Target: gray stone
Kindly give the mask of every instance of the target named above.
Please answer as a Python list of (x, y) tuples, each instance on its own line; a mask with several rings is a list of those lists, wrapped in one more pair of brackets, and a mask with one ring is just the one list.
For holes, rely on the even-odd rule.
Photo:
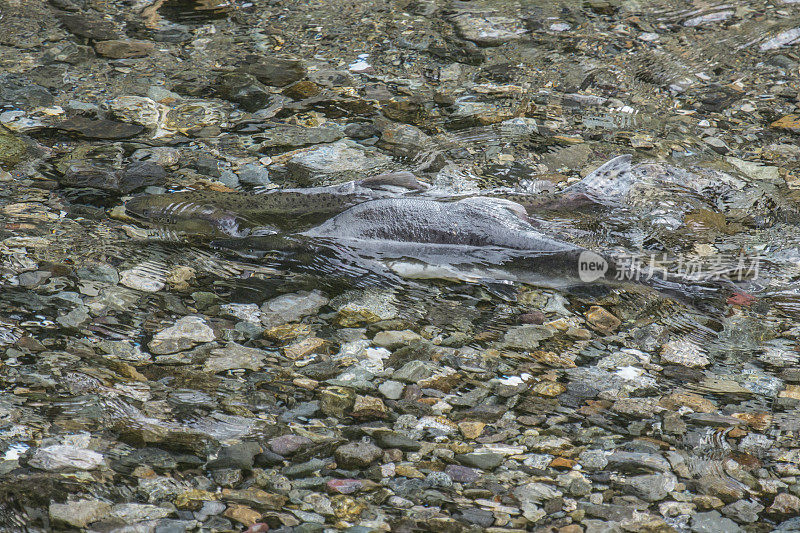
[(548, 327), (532, 324), (527, 325), (517, 326), (511, 328), (507, 331), (504, 337), (503, 343), (506, 347), (527, 350), (534, 350), (539, 347), (539, 342), (552, 337), (554, 333), (552, 329)]
[(156, 333), (148, 345), (152, 353), (160, 355), (173, 353), (189, 349), (200, 343), (210, 342), (216, 339), (214, 332), (206, 323), (203, 318), (196, 316), (186, 316), (177, 320), (174, 325)]
[(691, 531), (694, 533), (739, 533), (743, 531), (736, 523), (728, 518), (724, 517), (717, 511), (711, 511), (703, 513), (698, 513), (693, 516), (691, 522)]
[(388, 380), (378, 386), (378, 389), (383, 396), (388, 399), (393, 400), (399, 400), (406, 386), (398, 381)]
[(412, 360), (407, 363), (393, 373), (392, 378), (397, 381), (411, 383), (416, 383), (420, 381), (431, 377), (439, 367), (436, 363), (426, 361)]
[(258, 370), (262, 368), (267, 357), (268, 353), (262, 350), (243, 346), (233, 342), (231, 342), (224, 347), (211, 350), (211, 356), (204, 364), (203, 371), (211, 373), (217, 373), (229, 370), (240, 369)]
[(747, 500), (740, 500), (727, 505), (722, 509), (722, 513), (740, 523), (751, 523), (756, 522), (759, 518), (758, 514), (764, 510), (764, 506), (755, 501)]
[(578, 463), (585, 469), (589, 471), (603, 470), (608, 465), (608, 455), (602, 450), (594, 450), (590, 449), (583, 452), (578, 456)]
[(338, 467), (349, 469), (360, 469), (365, 468), (381, 457), (384, 453), (380, 448), (372, 444), (364, 442), (355, 442), (339, 446), (335, 451), (335, 455)]
[(213, 460), (209, 461), (207, 468), (212, 470), (217, 469), (228, 469), (251, 470), (253, 466), (255, 456), (263, 451), (261, 447), (257, 442), (241, 442), (221, 448), (217, 453), (217, 457)]
[(631, 477), (624, 479), (620, 483), (635, 495), (643, 500), (651, 502), (659, 501), (667, 497), (671, 491), (675, 490), (677, 483), (677, 479), (673, 474), (664, 473), (660, 474), (644, 475)]
[(373, 343), (378, 346), (387, 348), (392, 350), (422, 339), (421, 335), (409, 330), (405, 330), (403, 331), (382, 331), (376, 334), (373, 339)]
[(309, 292), (303, 291), (295, 293), (283, 295), (270, 300), (262, 305), (262, 322), (267, 326), (299, 321), (302, 317), (316, 314), (321, 308), (329, 303), (329, 299), (324, 294), (316, 290)]
[(224, 503), (217, 501), (205, 501), (200, 509), (194, 513), (196, 519), (200, 521), (204, 521), (211, 516), (218, 515), (225, 511), (227, 507)]
[(382, 430), (373, 433), (372, 436), (380, 447), (385, 448), (394, 448), (406, 451), (416, 451), (420, 449), (421, 445), (419, 441), (410, 438), (396, 431)]
[(245, 111), (254, 112), (267, 106), (270, 100), (270, 94), (255, 76), (242, 72), (231, 72), (222, 74), (218, 77), (214, 86), (217, 95), (221, 98), (239, 104)]
[(303, 477), (319, 471), (327, 465), (326, 461), (315, 458), (303, 463), (294, 464), (287, 467), (282, 471), (284, 475), (290, 478), (294, 478)]
[(280, 87), (286, 86), (303, 78), (306, 74), (306, 70), (302, 62), (296, 59), (288, 59), (272, 57), (265, 57), (263, 58), (254, 58), (255, 60), (241, 69), (242, 71), (252, 75), (260, 82), (266, 85)]
[(521, 39), (525, 31), (520, 21), (501, 16), (484, 16), (477, 14), (465, 13), (454, 17), (453, 21), (459, 33), (464, 39), (472, 41), (481, 46), (498, 46), (504, 43)]
[(167, 517), (173, 514), (172, 510), (154, 505), (131, 503), (119, 504), (113, 506), (108, 516), (118, 519), (127, 524), (132, 524), (148, 520), (156, 520)]
[(336, 176), (344, 180), (368, 171), (372, 171), (390, 164), (391, 158), (374, 150), (370, 150), (359, 144), (349, 140), (340, 140), (333, 143), (310, 149), (294, 155), (288, 160), (286, 165), (294, 179), (305, 184), (311, 182), (312, 177), (322, 175), (324, 180)]
[(68, 502), (64, 504), (51, 503), (49, 509), (50, 520), (58, 524), (72, 526), (78, 528), (84, 528), (89, 524), (105, 517), (111, 509), (111, 504), (97, 500), (79, 500), (72, 502)]
[(492, 470), (501, 464), (504, 459), (503, 455), (491, 452), (472, 452), (474, 453), (460, 454), (456, 455), (455, 459), (462, 464), (484, 470)]
[(265, 186), (270, 184), (269, 173), (268, 169), (260, 164), (252, 163), (241, 166), (237, 172), (238, 180), (243, 183), (260, 186)]
[(28, 462), (29, 466), (43, 470), (53, 471), (72, 470), (92, 470), (97, 468), (105, 463), (103, 455), (94, 451), (76, 446), (70, 445), (54, 445), (37, 449)]
[(668, 342), (662, 347), (661, 356), (661, 363), (666, 363), (675, 364), (692, 368), (697, 367), (704, 367), (710, 364), (710, 361), (703, 351), (697, 344), (685, 339), (681, 339)]
[(309, 128), (293, 125), (281, 124), (271, 127), (258, 135), (258, 138), (261, 142), (260, 146), (261, 150), (270, 153), (273, 151), (279, 151), (300, 148), (307, 146), (334, 142), (342, 138), (342, 132), (336, 128), (330, 127), (325, 127)]
[(225, 304), (219, 307), (220, 309), (225, 315), (234, 317), (240, 320), (251, 322), (260, 323), (261, 321), (262, 313), (258, 305), (254, 304)]
[(445, 468), (445, 472), (454, 482), (461, 483), (471, 483), (477, 481), (481, 476), (480, 471), (466, 466), (458, 465), (447, 465)]
[(588, 519), (581, 522), (584, 527), (584, 533), (623, 533), (624, 530), (618, 522), (602, 520)]
[(534, 482), (523, 485), (517, 487), (512, 491), (517, 500), (523, 503), (535, 503), (540, 504), (557, 497), (561, 497), (562, 493), (546, 483)]
[(273, 452), (282, 456), (289, 456), (311, 445), (313, 441), (307, 437), (293, 434), (287, 434), (269, 440), (268, 444)]
[(786, 520), (776, 526), (772, 533), (787, 533), (791, 532), (793, 533), (800, 532), (800, 516)]
[(625, 472), (638, 472), (642, 471), (657, 472), (669, 472), (671, 468), (670, 463), (661, 455), (637, 452), (616, 451), (606, 457), (608, 463), (608, 468)]

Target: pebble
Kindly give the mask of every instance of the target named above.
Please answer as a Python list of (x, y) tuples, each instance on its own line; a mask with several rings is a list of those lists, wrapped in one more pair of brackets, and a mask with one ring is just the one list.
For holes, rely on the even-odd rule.
[(114, 505), (111, 509), (109, 516), (113, 518), (118, 519), (127, 524), (133, 524), (147, 520), (156, 520), (167, 517), (175, 513), (170, 509), (147, 504), (130, 503)]
[(232, 342), (222, 348), (218, 348), (211, 350), (209, 359), (207, 359), (203, 367), (203, 371), (215, 374), (229, 370), (242, 369), (257, 370), (261, 369), (269, 354), (265, 351), (240, 345)]
[(318, 180), (317, 176), (321, 176), (323, 181), (339, 176), (339, 180), (344, 181), (357, 173), (369, 172), (388, 165), (390, 162), (390, 158), (380, 153), (365, 148), (359, 144), (348, 140), (341, 140), (305, 151), (292, 156), (287, 162), (287, 167), (295, 179), (303, 183), (311, 183)]
[(103, 455), (94, 451), (76, 446), (70, 445), (54, 445), (36, 449), (31, 457), (28, 461), (29, 466), (43, 470), (52, 471), (58, 471), (93, 470), (105, 464)]
[(152, 339), (148, 344), (150, 351), (155, 354), (169, 354), (189, 349), (200, 343), (211, 342), (217, 338), (213, 331), (206, 323), (202, 317), (196, 316), (186, 316), (177, 320), (173, 326), (164, 329), (155, 334)]
[(62, 504), (56, 503), (51, 503), (49, 509), (49, 515), (51, 520), (56, 523), (69, 526), (76, 528), (84, 528), (89, 524), (107, 516), (111, 510), (111, 504), (98, 500), (78, 500)]
[(120, 59), (142, 57), (149, 55), (154, 49), (154, 45), (152, 42), (135, 40), (118, 40), (97, 41), (94, 45), (95, 50), (99, 55), (114, 59)]
[(372, 444), (361, 442), (356, 442), (343, 445), (334, 450), (337, 463), (341, 468), (350, 469), (359, 469), (367, 467), (383, 455), (380, 448)]
[(704, 367), (710, 364), (710, 360), (708, 358), (699, 347), (690, 341), (683, 340), (667, 342), (662, 348), (661, 357), (662, 362), (676, 364), (692, 368), (697, 367)]

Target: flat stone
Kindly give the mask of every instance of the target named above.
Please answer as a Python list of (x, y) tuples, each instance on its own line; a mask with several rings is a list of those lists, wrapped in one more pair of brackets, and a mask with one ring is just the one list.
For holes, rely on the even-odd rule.
[(372, 342), (377, 346), (384, 347), (392, 350), (422, 339), (421, 335), (409, 330), (402, 331), (382, 331), (375, 335)]
[(722, 513), (727, 516), (732, 518), (738, 522), (743, 523), (752, 523), (759, 520), (759, 513), (764, 510), (764, 506), (754, 501), (746, 500), (738, 500), (740, 501), (733, 502), (723, 508)]
[(370, 443), (362, 442), (355, 442), (340, 446), (336, 449), (334, 454), (338, 464), (341, 468), (350, 469), (359, 469), (367, 467), (383, 455), (382, 449)]
[(286, 294), (275, 298), (264, 303), (261, 308), (263, 314), (262, 319), (265, 325), (276, 325), (291, 322), (296, 322), (305, 316), (316, 314), (321, 308), (329, 303), (329, 299), (319, 291), (315, 290), (310, 292), (304, 291), (290, 294)]
[(396, 400), (400, 399), (405, 388), (404, 384), (397, 381), (388, 380), (378, 386), (378, 389), (382, 395), (388, 399), (392, 400)]
[(300, 435), (288, 434), (273, 438), (268, 441), (268, 445), (272, 451), (282, 456), (289, 456), (313, 444), (313, 441), (307, 437)]
[(349, 413), (355, 401), (355, 394), (352, 389), (341, 387), (328, 387), (321, 392), (319, 399), (319, 404), (320, 410), (327, 415), (339, 418), (344, 417), (346, 412)]
[(372, 436), (378, 445), (382, 448), (394, 448), (406, 451), (418, 451), (421, 447), (421, 443), (397, 431), (385, 430), (380, 430), (373, 433)]
[(445, 473), (449, 475), (454, 482), (461, 483), (471, 483), (477, 481), (482, 475), (479, 470), (467, 466), (455, 465), (447, 465), (445, 468)]
[(142, 268), (135, 267), (135, 268), (119, 272), (119, 282), (124, 286), (132, 289), (151, 293), (160, 291), (166, 287), (165, 279), (159, 276), (153, 274)]
[(621, 324), (621, 320), (602, 307), (598, 306), (593, 306), (587, 311), (586, 316), (587, 324), (596, 331), (603, 334), (608, 334), (616, 330)]
[(460, 454), (456, 455), (455, 459), (462, 464), (483, 470), (492, 470), (501, 464), (504, 459), (503, 455), (497, 453), (487, 452), (472, 452), (474, 453)]
[(37, 449), (28, 462), (29, 466), (43, 470), (51, 471), (72, 470), (92, 470), (97, 468), (105, 463), (103, 455), (94, 451), (76, 446), (70, 445), (54, 445)]
[(800, 513), (800, 498), (792, 494), (782, 492), (775, 496), (772, 505), (766, 510), (771, 514), (783, 516), (794, 516)]
[(520, 22), (514, 19), (498, 16), (484, 16), (469, 14), (462, 14), (452, 18), (459, 33), (464, 39), (472, 41), (481, 46), (498, 46), (504, 43), (521, 39), (525, 31)]
[(120, 59), (142, 57), (149, 55), (154, 49), (154, 43), (149, 41), (129, 40), (107, 40), (105, 41), (99, 41), (94, 44), (95, 51), (102, 56), (114, 59)]
[(211, 350), (211, 357), (205, 363), (203, 368), (204, 372), (217, 373), (229, 370), (239, 369), (258, 370), (262, 368), (267, 357), (268, 353), (262, 350), (243, 346), (232, 342), (223, 347)]
[(662, 347), (661, 356), (661, 360), (662, 364), (667, 363), (675, 364), (691, 368), (704, 367), (709, 365), (710, 361), (698, 345), (688, 340), (680, 339), (668, 342)]
[(261, 518), (262, 514), (248, 507), (235, 505), (228, 508), (223, 514), (225, 516), (248, 527), (252, 526), (258, 522)]
[(256, 323), (261, 323), (262, 313), (258, 305), (254, 304), (225, 304), (220, 306), (220, 310), (228, 316), (231, 316), (244, 321)]
[(111, 509), (111, 504), (98, 500), (79, 500), (63, 504), (51, 503), (49, 509), (50, 520), (58, 524), (72, 526), (76, 528), (84, 528), (89, 524), (107, 516)]
[(315, 458), (308, 461), (288, 466), (282, 471), (284, 475), (290, 478), (297, 478), (307, 476), (324, 468), (327, 464), (326, 462), (320, 459)]
[(283, 350), (286, 357), (292, 360), (300, 359), (316, 353), (323, 353), (322, 351), (329, 343), (323, 339), (313, 336), (311, 336), (293, 343), (283, 348)]
[(253, 62), (242, 68), (242, 71), (252, 75), (259, 81), (266, 85), (278, 87), (283, 87), (302, 79), (306, 74), (306, 70), (301, 60), (293, 59), (269, 57), (262, 58), (253, 58)]
[(434, 363), (426, 361), (413, 360), (408, 362), (392, 374), (392, 378), (397, 381), (411, 383), (417, 383), (434, 375), (435, 371), (438, 369), (438, 365)]
[(621, 485), (629, 490), (636, 496), (648, 502), (653, 502), (662, 500), (668, 496), (677, 486), (677, 480), (674, 475), (667, 473), (644, 475), (627, 478), (621, 481)]
[(268, 153), (282, 151), (314, 145), (334, 142), (342, 138), (342, 132), (336, 128), (326, 127), (321, 127), (313, 128), (284, 124), (277, 124), (267, 129), (259, 134), (260, 145), (262, 149)]
[(655, 415), (656, 411), (657, 412), (663, 409), (658, 406), (658, 398), (621, 398), (614, 403), (611, 408), (614, 412), (634, 418), (649, 418)]
[(717, 475), (710, 474), (700, 478), (697, 482), (698, 488), (698, 492), (710, 496), (714, 496), (726, 503), (731, 503), (739, 500), (744, 497), (745, 491), (736, 483), (723, 478)]
[(56, 11), (55, 14), (61, 22), (70, 32), (77, 36), (95, 40), (105, 40), (114, 39), (119, 36), (114, 25), (110, 21), (101, 19), (94, 19), (79, 13), (71, 13), (63, 11)]
[(251, 470), (254, 464), (254, 457), (262, 451), (262, 447), (255, 442), (242, 442), (225, 446), (218, 451), (216, 459), (208, 462), (207, 468), (211, 470), (227, 469), (246, 470)]
[(371, 396), (365, 396), (357, 395), (352, 410), (352, 416), (359, 418), (384, 418), (388, 415), (388, 411), (383, 401), (379, 398)]
[(133, 503), (118, 504), (113, 506), (108, 516), (118, 519), (127, 524), (133, 524), (147, 520), (156, 520), (167, 517), (173, 514), (172, 510), (154, 505)]
[(693, 516), (691, 522), (691, 531), (694, 533), (739, 533), (743, 531), (734, 521), (722, 516), (718, 511), (710, 511), (703, 513), (698, 513)]
[(696, 412), (707, 413), (712, 413), (717, 411), (717, 407), (714, 402), (699, 395), (694, 393), (684, 392), (675, 392), (663, 397), (659, 401), (659, 405), (664, 408), (669, 410), (676, 411), (682, 407), (687, 407)]
[(665, 473), (670, 471), (671, 467), (669, 461), (660, 455), (637, 452), (626, 452), (618, 450), (606, 457), (608, 468), (624, 472), (639, 472), (644, 471)]
[(79, 134), (84, 137), (92, 139), (103, 139), (107, 140), (122, 139), (133, 137), (143, 132), (145, 128), (137, 124), (132, 124), (104, 119), (92, 119), (80, 116), (76, 116), (63, 121), (57, 125), (58, 129), (65, 131)]
[(460, 431), (465, 438), (471, 440), (478, 438), (482, 434), (485, 427), (486, 423), (479, 421), (461, 421), (458, 425)]
[(535, 350), (539, 345), (540, 341), (551, 338), (555, 332), (549, 327), (532, 324), (527, 324), (520, 326), (515, 326), (508, 329), (504, 336), (503, 343), (505, 347), (527, 350)]
[(347, 140), (339, 140), (339, 141), (307, 150), (293, 156), (288, 160), (286, 165), (290, 172), (299, 182), (308, 183), (312, 176), (319, 175), (328, 176), (337, 175), (348, 176), (371, 171), (387, 165), (391, 162), (391, 158), (376, 151), (366, 149), (360, 144)]
[(341, 494), (352, 494), (361, 490), (364, 484), (364, 480), (354, 479), (332, 479), (325, 484), (329, 492)]
[(288, 499), (285, 495), (271, 493), (257, 488), (249, 488), (239, 490), (223, 489), (220, 495), (221, 500), (235, 503), (245, 505), (261, 511), (276, 510), (282, 509)]
[(800, 133), (800, 115), (796, 114), (789, 114), (771, 123), (770, 126), (773, 128), (781, 129), (785, 129), (796, 133)]
[(200, 343), (215, 341), (216, 337), (213, 331), (206, 323), (203, 318), (196, 316), (186, 316), (177, 320), (173, 326), (166, 328), (155, 335), (148, 345), (150, 351), (154, 354), (160, 355), (169, 354), (189, 349)]

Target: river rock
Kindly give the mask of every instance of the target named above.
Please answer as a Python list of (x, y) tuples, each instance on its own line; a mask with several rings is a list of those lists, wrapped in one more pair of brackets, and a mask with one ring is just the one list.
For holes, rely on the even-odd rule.
[(141, 57), (149, 55), (154, 49), (154, 43), (148, 41), (130, 40), (107, 40), (105, 41), (99, 41), (94, 44), (95, 50), (99, 55), (114, 59), (119, 59)]
[(50, 518), (53, 522), (78, 528), (84, 528), (89, 524), (107, 516), (111, 509), (111, 504), (98, 500), (77, 500), (79, 501), (68, 502), (63, 504), (51, 503), (49, 509)]
[(286, 166), (293, 178), (303, 184), (312, 184), (319, 181), (328, 182), (334, 179), (338, 181), (345, 181), (363, 173), (374, 171), (389, 164), (391, 160), (389, 157), (349, 140), (340, 140), (335, 142), (305, 151), (292, 156), (287, 162)]
[(148, 345), (152, 353), (161, 355), (164, 354), (169, 354), (189, 349), (200, 343), (210, 342), (216, 339), (216, 336), (212, 330), (200, 316), (186, 316), (177, 320), (174, 325), (159, 332), (155, 335)]
[(31, 467), (49, 471), (58, 471), (93, 470), (105, 464), (103, 455), (94, 451), (76, 446), (70, 445), (55, 445), (37, 449), (29, 460), (28, 463)]
[(339, 446), (335, 452), (337, 463), (341, 468), (352, 469), (360, 469), (365, 468), (382, 456), (383, 452), (380, 448), (372, 444), (363, 442), (355, 442)]

